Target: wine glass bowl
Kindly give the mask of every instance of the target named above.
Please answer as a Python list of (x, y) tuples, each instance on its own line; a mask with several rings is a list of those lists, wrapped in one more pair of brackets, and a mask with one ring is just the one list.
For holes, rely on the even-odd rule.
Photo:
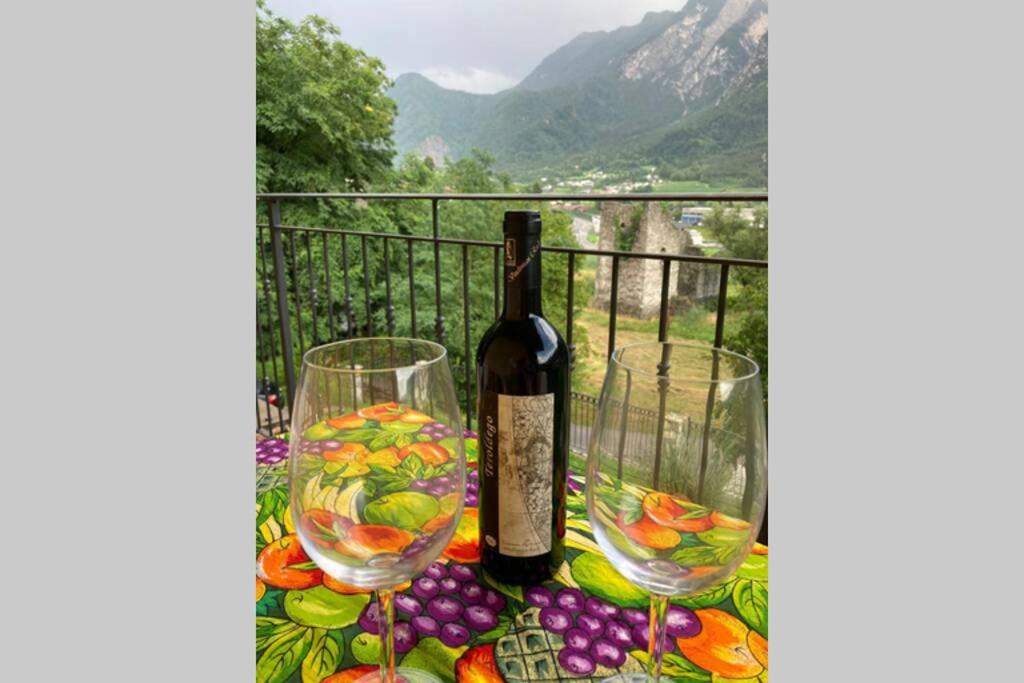
[[(612, 353), (591, 434), (587, 475), (587, 509), (596, 541), (622, 576), (653, 594), (652, 624), (658, 614), (663, 626), (667, 597), (693, 594), (726, 581), (746, 558), (756, 540), (763, 516), (766, 494), (766, 449), (763, 400), (759, 370), (755, 362), (740, 355), (711, 347), (663, 342), (627, 345)], [(650, 645), (652, 667), (661, 659), (656, 636)]]
[[(305, 354), (293, 411), (289, 461), (290, 504), (293, 523), (302, 546), (314, 563), (336, 582), (359, 589), (377, 591), (382, 643), (382, 680), (393, 680), (393, 588), (425, 570), (441, 553), (455, 533), (464, 504), (466, 474), (462, 422), (445, 348), (435, 343), (415, 339), (371, 338), (350, 340), (314, 348)], [(401, 670), (402, 678), (420, 680), (425, 677)]]

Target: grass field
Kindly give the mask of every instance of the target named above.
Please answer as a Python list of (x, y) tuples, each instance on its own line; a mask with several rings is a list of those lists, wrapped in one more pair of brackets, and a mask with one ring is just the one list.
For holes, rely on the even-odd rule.
[(708, 183), (696, 180), (688, 180), (684, 181), (663, 181), (653, 186), (654, 192), (757, 192), (764, 191), (764, 188), (759, 188), (741, 187), (726, 183)]
[[(607, 366), (607, 351), (609, 332), (609, 317), (608, 312), (587, 308), (577, 319), (587, 332), (587, 349), (577, 349), (577, 363), (573, 375), (573, 387), (577, 391), (595, 396), (599, 394)], [(686, 312), (672, 317), (669, 323), (668, 338), (673, 341), (690, 341), (711, 345), (714, 339), (715, 313), (701, 308), (693, 308)], [(656, 341), (658, 337), (658, 319), (642, 320), (621, 315), (617, 315), (615, 346), (645, 341)], [(727, 315), (726, 320), (728, 326), (730, 321)]]

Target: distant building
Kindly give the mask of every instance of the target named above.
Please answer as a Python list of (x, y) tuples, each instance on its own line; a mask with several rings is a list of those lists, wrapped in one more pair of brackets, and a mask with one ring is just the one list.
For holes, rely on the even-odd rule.
[(684, 213), (681, 215), (678, 225), (687, 227), (698, 226), (702, 224), (703, 216), (695, 213)]

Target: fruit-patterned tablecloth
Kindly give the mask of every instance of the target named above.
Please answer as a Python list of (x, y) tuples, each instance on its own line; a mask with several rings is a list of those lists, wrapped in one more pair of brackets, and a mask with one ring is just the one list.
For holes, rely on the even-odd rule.
[[(570, 474), (565, 562), (555, 578), (543, 586), (525, 590), (494, 581), (480, 570), (475, 488), (476, 434), (467, 433), (466, 446), (469, 469), (467, 505), (454, 537), (440, 559), (396, 596), (396, 647), (399, 665), (431, 671), (445, 681), (598, 681), (617, 672), (641, 671), (645, 657), (648, 596), (621, 576), (607, 560), (593, 538), (586, 515), (582, 476)], [(380, 647), (371, 595), (337, 583), (314, 567), (300, 545), (289, 515), (286, 472), (287, 436), (257, 441), (256, 553), (256, 649), (258, 682), (349, 682), (376, 667)], [(663, 670), (665, 680), (767, 683), (767, 548), (757, 544), (734, 577), (724, 584), (688, 598), (674, 600), (669, 619), (683, 637), (668, 638)]]

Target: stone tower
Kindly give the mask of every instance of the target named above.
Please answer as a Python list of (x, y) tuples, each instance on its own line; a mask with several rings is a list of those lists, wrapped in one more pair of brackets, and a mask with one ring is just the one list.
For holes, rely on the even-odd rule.
[[(619, 202), (604, 202), (601, 207), (600, 250), (616, 250), (616, 231), (630, 228), (634, 220), (634, 211), (641, 212), (632, 252), (703, 255), (703, 250), (693, 244), (688, 232), (674, 222), (671, 216), (656, 202), (646, 202), (641, 205), (632, 205)], [(618, 310), (620, 314), (643, 319), (658, 317), (660, 306), (663, 262), (655, 259), (621, 259), (619, 266)], [(718, 267), (701, 264), (673, 262), (671, 266), (668, 294), (670, 310), (676, 311), (713, 297), (717, 294), (719, 271)], [(610, 302), (612, 261), (611, 257), (600, 257), (598, 266), (592, 305), (600, 310), (608, 310)]]
[[(640, 205), (632, 205), (619, 202), (603, 202), (601, 209), (600, 250), (616, 250), (616, 231), (629, 230), (634, 220), (634, 211), (642, 211), (632, 250), (636, 252), (680, 254), (691, 244), (688, 233), (675, 225), (670, 215), (656, 202), (646, 202)], [(619, 265), (618, 311), (625, 315), (640, 318), (650, 318), (658, 315), (661, 300), (662, 262), (655, 259), (621, 259)], [(608, 310), (611, 291), (612, 258), (600, 257), (592, 305), (602, 310)], [(678, 290), (679, 264), (674, 262), (671, 266), (669, 296), (674, 298)]]

